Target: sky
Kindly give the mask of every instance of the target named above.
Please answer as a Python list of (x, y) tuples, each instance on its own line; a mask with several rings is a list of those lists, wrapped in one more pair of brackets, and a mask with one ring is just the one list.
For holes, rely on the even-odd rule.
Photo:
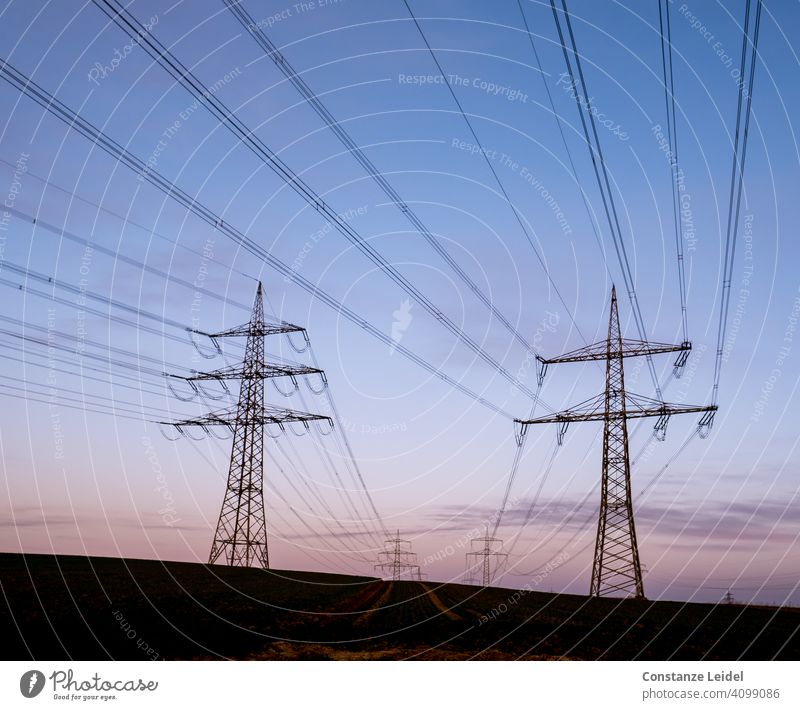
[[(241, 3), (336, 120), (446, 250), (452, 263), (438, 255), (221, 2), (133, 0), (126, 7), (236, 118), (322, 198), (424, 300), (409, 294), (303, 199), (93, 3), (5, 2), (0, 15), (0, 57), (269, 254), (273, 262), (257, 257), (8, 83), (0, 81), (0, 186), (4, 201), (0, 234), (0, 378), (0, 550), (206, 561), (225, 486), (231, 442), (202, 435), (170, 441), (156, 422), (196, 416), (227, 403), (226, 393), (209, 386), (211, 398), (183, 401), (191, 392), (163, 376), (231, 365), (243, 356), (243, 342), (225, 341), (221, 357), (192, 345), (186, 327), (215, 332), (247, 321), (257, 281), (263, 281), (268, 315), (304, 326), (330, 389), (320, 396), (305, 387), (286, 398), (267, 382), (269, 404), (340, 415), (335, 433), (267, 438), (264, 476), (271, 563), (274, 567), (371, 574), (387, 532), (401, 531), (429, 580), (461, 581), (471, 541), (496, 521), (517, 449), (512, 419), (528, 417), (536, 384), (531, 355), (511, 329), (548, 357), (606, 338), (611, 284), (617, 284), (623, 335), (639, 337), (548, 2), (409, 2), (419, 27), (403, 2), (334, 1)], [(653, 441), (651, 420), (630, 423), (634, 508), (647, 597), (715, 602), (729, 589), (738, 600), (799, 604), (797, 443), (800, 291), (797, 197), (800, 163), (795, 123), (800, 104), (796, 2), (764, 1), (717, 415), (707, 438), (696, 437), (697, 415), (673, 416), (665, 442)], [(670, 165), (662, 143), (667, 124), (657, 3), (574, 0), (568, 6), (648, 340), (674, 343), (683, 340)], [(683, 173), (679, 225), (685, 259), (688, 336), (694, 346), (681, 378), (671, 377), (673, 356), (654, 358), (665, 401), (701, 405), (711, 403), (721, 298), (745, 2), (670, 2), (678, 158)], [(573, 424), (559, 447), (553, 424), (531, 428), (497, 533), (509, 558), (498, 584), (575, 593), (588, 592), (600, 494), (602, 424)], [(550, 366), (535, 413), (565, 409), (602, 391), (603, 367), (584, 363)], [(652, 398), (655, 389), (643, 360), (626, 360), (627, 389)], [(310, 363), (284, 336), (272, 336), (265, 346), (270, 357)], [(492, 313), (452, 267), (453, 261), (493, 304)], [(526, 389), (527, 393), (464, 343), (467, 338)], [(324, 293), (356, 315), (355, 322), (319, 295)], [(297, 285), (294, 274), (320, 289), (315, 296)], [(456, 325), (460, 339), (424, 303)], [(394, 346), (402, 346), (428, 365), (426, 370)], [(375, 521), (361, 478), (381, 515)]]

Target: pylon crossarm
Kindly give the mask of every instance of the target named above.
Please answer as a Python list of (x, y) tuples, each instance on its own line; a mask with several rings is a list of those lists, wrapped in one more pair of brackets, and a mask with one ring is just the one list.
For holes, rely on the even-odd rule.
[(200, 417), (183, 420), (156, 422), (160, 425), (170, 425), (181, 431), (184, 427), (198, 426), (202, 428), (213, 426), (226, 426), (232, 429), (238, 423), (250, 422), (261, 425), (266, 424), (286, 424), (292, 422), (301, 422), (305, 423), (324, 420), (328, 422), (329, 426), (334, 427), (331, 418), (326, 416), (294, 410), (264, 406), (264, 414), (248, 414), (242, 417), (239, 416), (236, 408), (228, 409), (216, 412), (211, 412)]
[[(412, 541), (398, 538), (393, 538), (384, 542), (388, 545), (389, 544), (406, 545), (411, 546), (411, 542)], [(415, 554), (410, 549), (405, 551), (409, 554)], [(378, 554), (386, 554), (391, 551), (383, 551)]]
[(267, 379), (276, 377), (318, 374), (323, 375), (323, 370), (303, 365), (295, 365), (270, 363), (258, 365), (254, 368), (246, 367), (242, 364), (225, 367), (206, 372), (196, 372), (191, 375), (179, 378), (189, 382), (203, 380), (248, 379)]
[(626, 413), (629, 418), (639, 416), (639, 417), (650, 416), (668, 417), (677, 414), (714, 412), (718, 409), (716, 405), (701, 406), (697, 405), (685, 405), (666, 402), (627, 391), (625, 399), (626, 407)]
[(604, 340), (553, 358), (537, 358), (542, 366), (559, 363), (578, 362), (597, 360), (605, 360), (609, 357), (633, 357), (675, 352), (682, 352), (691, 350), (691, 343), (671, 344), (621, 338), (621, 350), (614, 342), (610, 351), (608, 341)]
[(550, 415), (527, 420), (515, 419), (515, 423), (522, 428), (532, 424), (555, 423), (564, 423), (580, 421), (603, 421), (607, 419), (658, 417), (668, 417), (678, 414), (716, 412), (717, 406), (687, 406), (663, 402), (630, 393), (625, 393), (625, 408), (606, 412), (604, 406), (605, 402), (603, 393), (572, 408)]
[(481, 543), (485, 545), (490, 545), (495, 542), (502, 543), (502, 539), (494, 537), (483, 537), (481, 538), (474, 538), (470, 540), (470, 544)]
[(415, 558), (415, 553), (411, 552), (401, 552), (397, 553), (391, 552), (383, 552), (379, 554), (379, 560), (387, 559), (384, 561), (379, 561), (379, 564), (385, 565), (386, 564), (393, 564), (405, 566), (412, 566), (416, 563), (410, 561)]
[(524, 428), (531, 424), (552, 423), (561, 423), (575, 421), (588, 421), (593, 419), (596, 414), (599, 414), (599, 419), (603, 419), (603, 415), (605, 402), (603, 393), (573, 407), (554, 414), (527, 420), (515, 419), (515, 423), (522, 426), (524, 433)]
[[(674, 415), (682, 414), (715, 412), (718, 407), (714, 405), (706, 406), (686, 406), (662, 402), (651, 406), (636, 405), (634, 400), (630, 396), (626, 396), (626, 410), (625, 414), (627, 418), (659, 417), (666, 426), (666, 419)], [(620, 412), (612, 412), (611, 416), (621, 416)]]
[(258, 324), (246, 323), (226, 330), (210, 333), (195, 329), (189, 329), (189, 332), (195, 334), (207, 337), (213, 341), (218, 338), (233, 337), (247, 337), (251, 335), (258, 337), (287, 333), (298, 332), (303, 332), (306, 328), (285, 322), (278, 323), (266, 323)]
[(284, 424), (292, 422), (301, 422), (306, 423), (314, 421), (326, 421), (332, 429), (333, 425), (331, 418), (326, 416), (294, 410), (274, 408), (267, 406), (263, 417), (257, 417), (256, 422), (260, 424), (267, 424), (271, 423)]

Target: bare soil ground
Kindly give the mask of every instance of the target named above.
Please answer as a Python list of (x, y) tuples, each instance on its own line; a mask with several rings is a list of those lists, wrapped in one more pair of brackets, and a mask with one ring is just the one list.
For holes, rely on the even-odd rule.
[(527, 660), (564, 659), (800, 660), (800, 610), (745, 606), (602, 599), (430, 582), (385, 582), (373, 578), (305, 572), (233, 568), (173, 562), (69, 556), (0, 554), (0, 625), (2, 658), (46, 660), (159, 659), (425, 659)]

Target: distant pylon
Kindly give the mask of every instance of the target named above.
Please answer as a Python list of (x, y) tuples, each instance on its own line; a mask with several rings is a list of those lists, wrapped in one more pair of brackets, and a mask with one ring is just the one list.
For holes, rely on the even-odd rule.
[(300, 422), (307, 428), (309, 421), (326, 420), (332, 426), (331, 420), (325, 416), (266, 406), (264, 396), (264, 379), (288, 375), (294, 381), (296, 376), (317, 374), (324, 380), (324, 373), (318, 369), (300, 365), (266, 364), (264, 358), (264, 337), (268, 335), (304, 331), (301, 327), (286, 323), (273, 324), (264, 322), (262, 286), (259, 281), (250, 321), (244, 325), (216, 333), (202, 333), (214, 343), (224, 337), (247, 337), (244, 361), (240, 364), (178, 378), (187, 382), (197, 393), (197, 381), (214, 380), (224, 383), (231, 378), (241, 380), (237, 407), (208, 414), (198, 418), (162, 423), (171, 425), (183, 434), (183, 427), (198, 426), (207, 432), (209, 427), (221, 425), (233, 431), (233, 441), (226, 490), (209, 557), (209, 565), (220, 561), (231, 566), (258, 566), (269, 569), (269, 561), (263, 493), (264, 426), (275, 423), (282, 430), (285, 423)]
[[(487, 526), (484, 537), (471, 539), (470, 543), (473, 549), (466, 553), (466, 560), (467, 572), (464, 583), (471, 584), (482, 583), (482, 587), (490, 587), (493, 581), (507, 559), (508, 555), (499, 551), (502, 547), (502, 540), (489, 535)], [(479, 545), (479, 549), (474, 549), (475, 544)]]
[(724, 604), (731, 605), (735, 604), (735, 599), (731, 591), (729, 589), (725, 594), (723, 598), (723, 602)]
[(399, 529), (394, 539), (385, 540), (385, 550), (379, 553), (379, 562), (374, 566), (375, 570), (381, 571), (386, 576), (393, 580), (406, 579), (421, 581), (422, 577), (420, 567), (416, 562), (417, 556), (411, 550), (411, 542), (400, 538)]
[(658, 417), (655, 426), (656, 437), (663, 441), (669, 418), (675, 414), (717, 411), (717, 406), (689, 406), (677, 405), (625, 392), (623, 358), (673, 352), (683, 353), (691, 349), (691, 343), (686, 342), (675, 345), (632, 340), (621, 337), (616, 292), (612, 286), (608, 333), (607, 339), (558, 357), (549, 359), (538, 358), (540, 383), (549, 364), (605, 359), (606, 365), (605, 392), (570, 409), (549, 416), (526, 420), (514, 420), (520, 427), (518, 438), (523, 439), (528, 425), (552, 422), (559, 424), (558, 441), (560, 445), (570, 421), (604, 421), (604, 427), (600, 509), (590, 591), (591, 597), (620, 592), (642, 599), (644, 592), (633, 514), (627, 424), (629, 418)]

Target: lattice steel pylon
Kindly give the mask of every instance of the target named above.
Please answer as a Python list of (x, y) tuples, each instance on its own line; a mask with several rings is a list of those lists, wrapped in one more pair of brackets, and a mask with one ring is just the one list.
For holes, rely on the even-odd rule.
[(401, 539), (398, 530), (394, 539), (385, 540), (385, 550), (379, 553), (379, 562), (374, 566), (375, 570), (380, 571), (393, 580), (406, 579), (421, 581), (422, 577), (416, 554), (411, 551), (411, 541)]
[(226, 489), (209, 557), (209, 565), (221, 561), (230, 566), (258, 566), (269, 569), (266, 519), (264, 509), (263, 478), (264, 429), (267, 424), (274, 424), (282, 429), (286, 423), (301, 422), (307, 428), (310, 421), (325, 420), (332, 426), (330, 417), (265, 405), (264, 380), (268, 378), (288, 376), (296, 383), (295, 376), (317, 374), (325, 381), (322, 370), (301, 365), (266, 364), (264, 353), (264, 337), (269, 335), (304, 331), (301, 327), (284, 322), (273, 324), (264, 321), (262, 285), (259, 281), (250, 321), (245, 324), (228, 330), (215, 333), (192, 332), (205, 335), (216, 345), (218, 339), (229, 337), (247, 337), (244, 360), (241, 364), (207, 372), (199, 372), (187, 377), (172, 376), (188, 382), (196, 393), (198, 381), (217, 380), (224, 384), (226, 380), (237, 379), (241, 381), (237, 407), (195, 418), (161, 423), (173, 426), (181, 433), (185, 427), (198, 426), (207, 432), (209, 427), (220, 425), (232, 430), (233, 440)]
[(492, 582), (507, 559), (508, 555), (500, 551), (502, 547), (502, 540), (489, 535), (487, 527), (483, 538), (475, 538), (470, 541), (471, 545), (479, 544), (479, 549), (473, 549), (466, 553), (466, 560), (467, 572), (465, 580), (466, 584), (478, 583), (478, 574), (480, 574), (480, 581), (484, 588), (491, 586)]
[(655, 427), (656, 437), (663, 440), (669, 417), (675, 414), (717, 411), (717, 406), (686, 406), (673, 404), (625, 392), (623, 361), (627, 357), (678, 352), (679, 361), (686, 361), (682, 354), (692, 348), (689, 342), (674, 345), (626, 339), (621, 336), (616, 291), (612, 289), (607, 340), (549, 359), (539, 358), (539, 378), (543, 378), (548, 365), (557, 363), (606, 360), (605, 392), (570, 409), (549, 416), (526, 420), (514, 420), (520, 426), (518, 437), (523, 438), (529, 424), (559, 423), (558, 440), (560, 445), (570, 421), (604, 421), (604, 426), (600, 508), (590, 590), (591, 597), (621, 592), (643, 600), (644, 592), (633, 514), (627, 420), (644, 417), (658, 417)]
[(728, 605), (732, 605), (736, 603), (733, 595), (731, 591), (727, 590), (723, 597), (722, 603)]

